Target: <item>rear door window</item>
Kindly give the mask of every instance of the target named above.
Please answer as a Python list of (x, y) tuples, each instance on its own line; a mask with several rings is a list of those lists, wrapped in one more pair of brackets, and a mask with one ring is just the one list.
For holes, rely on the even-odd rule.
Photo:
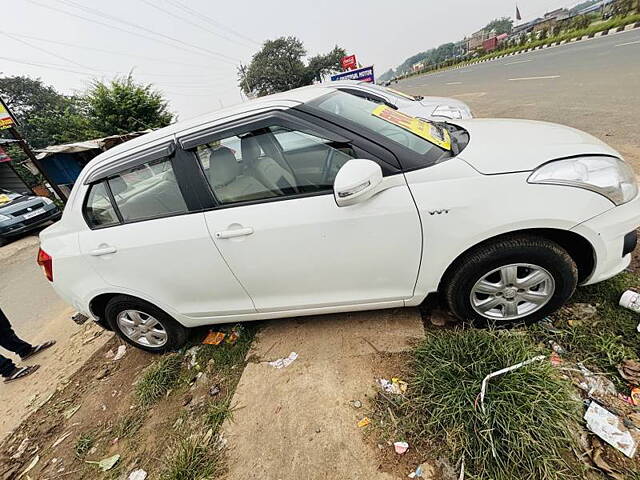
[(94, 228), (114, 225), (119, 223), (119, 219), (113, 206), (104, 181), (91, 186), (84, 209), (85, 217), (90, 227)]

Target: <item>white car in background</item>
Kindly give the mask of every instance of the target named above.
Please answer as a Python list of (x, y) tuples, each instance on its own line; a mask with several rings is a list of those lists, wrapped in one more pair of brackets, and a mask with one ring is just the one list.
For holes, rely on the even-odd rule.
[(466, 103), (452, 98), (426, 96), (414, 96), (386, 87), (362, 81), (350, 80), (342, 80), (324, 84), (322, 85), (337, 89), (379, 104), (384, 104), (401, 112), (414, 117), (439, 121), (466, 119), (473, 118), (471, 110)]
[(420, 305), (431, 292), (442, 292), (455, 316), (472, 323), (505, 325), (537, 321), (557, 309), (572, 295), (577, 284), (591, 284), (614, 276), (629, 265), (640, 220), (640, 199), (634, 173), (617, 152), (591, 135), (560, 125), (525, 120), (478, 119), (426, 122), (331, 87), (313, 86), (265, 97), (149, 133), (102, 153), (84, 168), (73, 188), (61, 220), (42, 232), (38, 261), (57, 292), (80, 312), (94, 317), (134, 346), (154, 352), (178, 348), (186, 341), (188, 328), (209, 324)]

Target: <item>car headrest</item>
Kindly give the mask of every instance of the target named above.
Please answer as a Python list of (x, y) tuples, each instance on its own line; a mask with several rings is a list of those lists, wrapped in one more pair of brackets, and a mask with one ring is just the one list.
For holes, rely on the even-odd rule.
[(222, 147), (213, 151), (212, 155), (210, 156), (209, 179), (213, 187), (218, 187), (226, 185), (233, 181), (241, 172), (241, 168), (232, 151), (226, 147)]
[(259, 144), (256, 136), (250, 134), (241, 138), (241, 150), (242, 160), (248, 165), (252, 165), (260, 156), (261, 152), (261, 148)]
[(128, 186), (124, 179), (120, 175), (115, 177), (109, 180), (109, 185), (114, 196), (115, 195), (119, 195), (127, 190)]

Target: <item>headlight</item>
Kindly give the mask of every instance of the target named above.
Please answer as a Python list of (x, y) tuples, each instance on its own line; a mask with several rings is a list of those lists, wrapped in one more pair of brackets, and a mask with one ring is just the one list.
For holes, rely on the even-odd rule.
[(532, 173), (528, 179), (528, 183), (565, 185), (587, 189), (603, 195), (612, 201), (615, 205), (620, 205), (633, 199), (639, 193), (635, 175), (631, 167), (623, 161), (617, 158), (604, 156), (594, 156), (592, 157), (582, 157), (553, 161), (541, 166)]
[(12, 217), (8, 217), (10, 216), (0, 214), (0, 222), (10, 220), (11, 218)]
[(43, 200), (44, 204), (49, 205), (55, 202), (52, 201), (52, 200), (46, 197), (42, 197), (42, 202)]
[(448, 118), (453, 119), (463, 119), (463, 114), (462, 110), (458, 107), (449, 105), (438, 105), (431, 115), (434, 116), (439, 116)]

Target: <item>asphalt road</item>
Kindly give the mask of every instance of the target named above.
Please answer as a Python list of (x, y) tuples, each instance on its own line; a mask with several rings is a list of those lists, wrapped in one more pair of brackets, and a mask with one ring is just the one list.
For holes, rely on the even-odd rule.
[(591, 133), (614, 147), (640, 171), (640, 29), (507, 57), (458, 69), (406, 79), (391, 86), (413, 94), (455, 97), (468, 103), (477, 117), (523, 118), (555, 122), (572, 126)]

